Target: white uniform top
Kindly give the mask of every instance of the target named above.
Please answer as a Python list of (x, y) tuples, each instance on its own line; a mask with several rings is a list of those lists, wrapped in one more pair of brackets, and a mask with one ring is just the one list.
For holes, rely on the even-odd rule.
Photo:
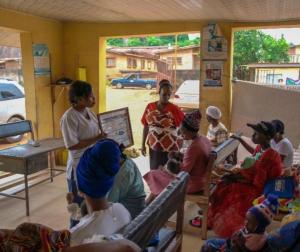
[[(100, 130), (98, 122), (97, 117), (88, 107), (82, 113), (73, 108), (69, 108), (64, 114), (61, 119), (60, 125), (64, 141), (66, 148), (76, 145), (81, 140), (89, 139), (95, 137), (100, 134)], [(78, 150), (68, 150), (67, 173), (67, 178), (70, 179), (72, 174), (72, 170), (76, 168), (80, 158), (84, 152), (88, 147)], [(87, 114), (90, 119), (87, 119)]]
[(275, 150), (281, 155), (285, 156), (283, 163), (286, 169), (292, 167), (293, 163), (293, 159), (294, 153), (293, 145), (291, 143), (287, 138), (283, 138), (280, 142), (277, 143), (272, 139), (270, 143), (271, 147)]
[(105, 236), (113, 234), (117, 232), (130, 222), (131, 218), (130, 214), (126, 208), (122, 204), (118, 203), (110, 203), (110, 207), (108, 209), (99, 211), (95, 211), (81, 218), (80, 222), (70, 230), (71, 234), (71, 246), (80, 245), (78, 244), (88, 243), (89, 240), (95, 236), (99, 235), (103, 235)]

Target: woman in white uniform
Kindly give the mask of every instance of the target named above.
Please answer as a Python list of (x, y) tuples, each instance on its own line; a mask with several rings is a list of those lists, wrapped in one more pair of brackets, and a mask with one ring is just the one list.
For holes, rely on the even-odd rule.
[[(101, 132), (99, 126), (96, 114), (89, 109), (95, 105), (95, 98), (93, 94), (92, 87), (89, 83), (82, 81), (74, 81), (71, 85), (69, 91), (69, 99), (71, 106), (64, 114), (61, 119), (60, 125), (65, 145), (68, 150), (67, 173), (68, 190), (73, 193), (74, 202), (80, 204), (83, 199), (77, 195), (77, 186), (75, 180), (76, 168), (80, 158), (86, 149), (93, 145), (99, 140), (105, 138), (105, 134)], [(78, 223), (71, 220), (71, 228)]]

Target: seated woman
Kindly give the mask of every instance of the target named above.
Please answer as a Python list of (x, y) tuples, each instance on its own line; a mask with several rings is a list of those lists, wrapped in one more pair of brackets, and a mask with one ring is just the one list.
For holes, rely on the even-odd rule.
[(201, 252), (216, 252), (239, 251), (243, 251), (248, 252), (252, 251), (261, 252), (266, 250), (267, 244), (267, 238), (266, 227), (270, 225), (272, 220), (277, 213), (278, 209), (278, 204), (277, 197), (270, 194), (268, 198), (261, 204), (251, 207), (247, 212), (245, 219), (245, 224), (243, 228), (237, 231), (228, 239), (224, 239), (216, 238), (210, 239), (202, 246)]
[(121, 153), (121, 158), (120, 163), (121, 167), (119, 171), (115, 177), (113, 186), (108, 195), (107, 199), (111, 202), (116, 202), (120, 203), (125, 206), (125, 207), (130, 213), (133, 220), (145, 207), (145, 202), (146, 194), (144, 188), (143, 179), (141, 174), (137, 166), (132, 159), (128, 158), (124, 153)]
[(71, 245), (73, 246), (85, 243), (90, 239), (98, 235), (110, 235), (118, 231), (123, 227), (130, 222), (131, 218), (129, 213), (124, 206), (118, 203), (109, 203), (106, 197), (107, 194), (113, 185), (114, 178), (120, 167), (120, 150), (118, 144), (111, 140), (107, 139), (98, 142), (84, 153), (80, 160), (76, 170), (78, 189), (83, 196), (87, 205), (88, 213), (87, 215), (80, 219), (80, 222), (70, 230), (71, 234)]
[(284, 136), (284, 131), (285, 127), (283, 122), (279, 120), (273, 120), (272, 123), (275, 129), (275, 135), (273, 139), (272, 139), (270, 143), (272, 148), (277, 151), (280, 155), (285, 169), (287, 169), (291, 168), (293, 164), (293, 160), (294, 152), (293, 146), (289, 140), (285, 137)]
[(184, 154), (181, 170), (189, 173), (190, 177), (188, 186), (187, 191), (189, 193), (196, 193), (202, 191), (204, 187), (205, 178), (207, 166), (209, 159), (209, 155), (211, 151), (211, 144), (207, 137), (199, 134), (201, 115), (200, 111), (198, 109), (192, 113), (186, 114), (180, 128), (181, 133), (184, 140), (193, 140), (189, 146)]
[[(270, 122), (263, 122), (263, 121), (257, 124), (246, 124), (254, 130), (254, 141), (259, 144), (253, 154), (254, 155), (260, 151), (262, 154), (252, 167), (247, 169), (241, 169), (237, 168), (235, 172), (237, 175), (238, 179), (233, 180), (234, 182), (230, 183), (223, 181), (219, 182), (216, 189), (210, 198), (210, 202), (208, 226), (212, 228), (217, 235), (224, 238), (231, 236), (235, 230), (237, 230), (243, 226), (244, 218), (248, 208), (251, 207), (253, 200), (262, 194), (264, 186), (268, 180), (276, 178), (280, 176), (282, 172), (282, 166), (279, 154), (270, 147), (270, 141), (273, 137), (275, 132), (273, 126)], [(201, 226), (201, 220), (198, 222), (199, 226)]]

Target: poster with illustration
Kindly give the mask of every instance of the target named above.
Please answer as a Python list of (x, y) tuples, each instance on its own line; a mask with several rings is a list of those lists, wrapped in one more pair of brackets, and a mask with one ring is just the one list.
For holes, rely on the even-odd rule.
[(98, 119), (100, 127), (101, 130), (107, 134), (107, 138), (113, 139), (114, 140), (120, 144), (123, 144), (125, 148), (132, 146), (134, 144), (133, 139), (131, 124), (130, 120), (128, 107), (124, 108), (123, 108), (106, 112), (98, 114)]
[(33, 49), (34, 67), (34, 74), (38, 76), (50, 76), (50, 62), (48, 46), (45, 44), (33, 44), (32, 49)]
[(213, 87), (221, 87), (222, 85), (222, 79), (223, 65), (223, 61), (204, 61), (204, 75), (205, 77), (204, 82), (204, 86)]
[(203, 60), (204, 59), (211, 60), (217, 59), (215, 60), (226, 60), (227, 58), (227, 40), (223, 37), (219, 28), (217, 24), (211, 24), (204, 28), (203, 33), (202, 55)]

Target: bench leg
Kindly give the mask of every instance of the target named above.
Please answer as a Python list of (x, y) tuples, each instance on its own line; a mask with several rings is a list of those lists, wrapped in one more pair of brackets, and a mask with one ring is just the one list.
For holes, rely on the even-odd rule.
[(50, 181), (53, 182), (53, 169), (55, 169), (55, 154), (52, 150), (49, 154), (50, 164)]
[(207, 221), (208, 215), (208, 206), (201, 206), (201, 208), (203, 211), (202, 225), (201, 228), (201, 236), (202, 240), (206, 240), (207, 238), (207, 225), (208, 219)]
[(26, 216), (29, 216), (30, 215), (29, 210), (29, 196), (28, 183), (28, 179), (27, 174), (24, 174), (25, 190), (25, 194), (26, 210)]

